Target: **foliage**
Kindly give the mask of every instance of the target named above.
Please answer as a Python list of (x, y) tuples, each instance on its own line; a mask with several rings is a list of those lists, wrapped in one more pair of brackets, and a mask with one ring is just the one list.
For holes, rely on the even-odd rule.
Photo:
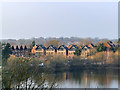
[(118, 44), (120, 44), (120, 37), (118, 40)]
[(81, 63), (83, 63), (81, 59), (79, 58), (81, 57), (76, 56), (78, 57), (73, 57), (73, 58), (70, 63), (70, 65), (81, 65)]
[(95, 55), (97, 53), (97, 49), (96, 48), (92, 48), (94, 49), (91, 49), (90, 54), (90, 56)]
[(30, 46), (30, 52), (32, 49), (35, 45), (35, 41), (32, 41), (31, 45)]
[[(117, 53), (112, 53), (111, 58), (112, 63), (111, 61), (111, 63), (116, 65), (119, 64), (120, 64), (120, 59), (117, 58), (119, 58)], [(117, 51), (116, 50), (116, 52), (117, 52)]]
[(45, 43), (47, 44), (45, 44), (48, 48), (48, 46), (53, 45), (56, 47), (60, 46), (59, 45), (59, 40), (51, 40)]
[(47, 72), (45, 71), (41, 71), (39, 64), (40, 63), (36, 64), (38, 63), (34, 62), (32, 58), (15, 58), (11, 57), (13, 58), (10, 57), (8, 60), (8, 64), (4, 67), (3, 66), (3, 70), (2, 75), (3, 75), (2, 80), (2, 84), (3, 88), (2, 86), (3, 89), (14, 88), (18, 89), (23, 88), (27, 89), (25, 90), (29, 89), (42, 88), (40, 89), (47, 88), (53, 88), (55, 83), (56, 82), (52, 82), (52, 85), (47, 85), (45, 84), (47, 77)]
[(114, 47), (110, 48), (110, 51), (116, 52), (117, 51), (119, 47)]
[(102, 51), (104, 52), (99, 52), (94, 55), (93, 54), (94, 61), (100, 62), (101, 61), (102, 62), (106, 60), (106, 52)]
[(6, 63), (8, 58), (9, 58), (11, 53), (12, 53), (11, 48), (11, 46), (8, 42), (5, 46), (5, 47), (2, 51), (2, 60), (4, 60), (3, 63)]
[(74, 55), (80, 56), (81, 54), (82, 49), (78, 48), (80, 49), (76, 49)]
[(28, 50), (29, 56), (33, 55), (31, 53), (32, 48), (35, 46), (35, 41), (31, 41), (33, 42), (30, 44), (30, 49)]
[(60, 71), (65, 70), (67, 63), (68, 60), (63, 56), (59, 55), (57, 55), (52, 58), (54, 59), (51, 59), (49, 65), (48, 66), (49, 70), (56, 71)]
[(104, 46), (104, 43), (100, 43), (97, 47), (97, 51), (100, 52), (108, 50), (106, 49), (108, 48)]

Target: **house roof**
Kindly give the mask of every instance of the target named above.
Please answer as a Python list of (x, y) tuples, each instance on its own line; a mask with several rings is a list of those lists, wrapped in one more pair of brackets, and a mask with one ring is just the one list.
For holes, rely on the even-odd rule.
[(72, 47), (76, 47), (74, 48), (78, 49), (78, 46), (76, 45), (72, 45), (69, 49), (69, 51)]
[[(87, 46), (91, 48), (92, 48), (95, 46), (91, 43)], [(92, 46), (93, 47), (91, 47), (91, 46)]]
[(91, 48), (87, 45), (83, 46), (82, 48), (83, 50), (86, 46), (89, 50)]
[(10, 48), (13, 50), (27, 50), (27, 46), (25, 45), (20, 45), (22, 46), (18, 45), (15, 45)]
[(108, 41), (107, 43), (111, 48), (116, 46), (115, 45), (115, 43), (114, 45), (112, 41)]
[(25, 50), (27, 50), (27, 46), (25, 44), (24, 49)]
[(13, 45), (11, 48), (13, 50), (15, 50)]
[(73, 46), (71, 45), (69, 45), (68, 48), (69, 49)]
[(57, 48), (53, 45), (51, 45), (46, 48), (49, 49), (49, 47), (53, 47), (52, 48), (57, 50)]
[(94, 48), (94, 44), (91, 43), (91, 44)]
[(112, 41), (108, 41), (108, 43), (114, 43)]
[(107, 42), (111, 47), (113, 47), (111, 43)]
[(20, 49), (21, 50), (23, 50), (23, 46), (21, 44)]
[(37, 46), (36, 51), (40, 46), (42, 49), (46, 49), (46, 47), (42, 45), (35, 45)]
[(62, 47), (64, 47), (67, 51), (68, 49), (68, 47), (64, 46), (66, 45), (63, 45), (59, 46), (58, 50)]
[(19, 50), (19, 46), (17, 44), (16, 49), (17, 50)]

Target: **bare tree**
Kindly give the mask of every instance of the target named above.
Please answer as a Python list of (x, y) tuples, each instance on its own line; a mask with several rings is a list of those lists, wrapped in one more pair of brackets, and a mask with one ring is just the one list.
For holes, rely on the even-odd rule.
[(54, 87), (55, 82), (54, 79), (52, 83), (51, 81), (52, 84), (51, 85), (47, 84), (46, 86), (45, 82), (46, 83), (47, 74), (48, 76), (47, 72), (40, 67), (39, 64), (32, 64), (34, 63), (32, 59), (30, 58), (9, 58), (7, 66), (6, 65), (3, 69), (2, 76), (2, 88), (4, 89), (8, 89), (10, 88), (15, 89), (13, 88), (20, 90), (18, 89), (25, 88), (26, 90), (30, 89), (43, 88), (47, 88), (49, 89)]

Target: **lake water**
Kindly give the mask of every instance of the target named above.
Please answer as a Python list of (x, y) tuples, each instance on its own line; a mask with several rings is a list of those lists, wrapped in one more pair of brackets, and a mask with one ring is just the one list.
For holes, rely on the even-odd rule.
[(49, 75), (50, 79), (53, 80), (55, 78), (56, 81), (58, 86), (56, 87), (63, 88), (118, 88), (118, 70), (75, 70), (77, 71), (67, 72), (59, 72), (52, 74)]

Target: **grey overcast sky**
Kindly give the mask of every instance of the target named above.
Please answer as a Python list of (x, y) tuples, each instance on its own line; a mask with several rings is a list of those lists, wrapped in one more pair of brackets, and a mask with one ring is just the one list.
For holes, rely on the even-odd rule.
[(2, 38), (5, 39), (18, 39), (23, 38), (42, 37), (79, 37), (84, 38), (88, 37), (95, 38), (95, 37), (113, 39), (117, 39), (118, 37), (118, 3), (116, 2), (16, 2), (7, 2), (2, 4)]

